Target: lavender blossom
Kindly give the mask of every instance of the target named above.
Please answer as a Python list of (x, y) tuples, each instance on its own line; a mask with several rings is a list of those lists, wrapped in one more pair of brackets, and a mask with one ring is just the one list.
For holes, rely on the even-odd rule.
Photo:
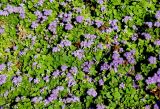
[(61, 68), (62, 71), (66, 71), (67, 68), (69, 68), (65, 65), (62, 65)]
[(104, 82), (102, 78), (101, 80), (100, 78), (99, 83), (100, 86), (104, 85)]
[(155, 17), (158, 21), (160, 18), (160, 10), (158, 10), (155, 15)]
[(47, 16), (51, 15), (52, 14), (52, 10), (50, 10), (44, 9), (43, 12), (44, 10), (44, 15)]
[(84, 55), (84, 51), (81, 49), (75, 51), (71, 54), (73, 55), (79, 59), (81, 60), (81, 59), (85, 57)]
[(49, 82), (49, 76), (48, 75), (44, 77), (43, 76), (43, 80), (46, 80), (44, 81)]
[(78, 16), (77, 15), (76, 20), (78, 23), (82, 23), (84, 19), (84, 17), (82, 16)]
[(152, 28), (153, 23), (151, 22), (145, 22), (146, 25), (150, 28)]
[(57, 77), (60, 75), (60, 71), (58, 70), (57, 70), (53, 72), (52, 75), (52, 76)]
[(154, 40), (154, 44), (158, 46), (160, 45), (160, 40), (156, 40), (155, 42)]
[(7, 78), (7, 77), (5, 74), (1, 74), (0, 77), (0, 85), (4, 84), (6, 82)]
[(135, 78), (138, 82), (138, 80), (142, 80), (143, 78), (144, 77), (140, 74), (136, 74)]
[(160, 22), (158, 21), (154, 23), (154, 26), (159, 28), (160, 26)]
[(71, 41), (67, 40), (62, 40), (60, 44), (62, 48), (63, 47), (71, 46)]
[(34, 21), (33, 23), (32, 21), (31, 28), (35, 29), (38, 25), (38, 23)]
[(127, 21), (133, 19), (129, 16), (125, 16), (123, 20), (121, 21), (127, 23)]
[(156, 59), (157, 61), (156, 57), (150, 56), (148, 59), (149, 63), (152, 64), (156, 64)]
[(36, 78), (32, 81), (36, 84), (37, 84), (41, 81), (37, 78)]
[(103, 25), (103, 22), (99, 20), (95, 20), (95, 24), (98, 28)]
[(87, 92), (88, 95), (95, 97), (97, 96), (97, 92), (93, 89), (95, 88), (90, 88)]
[(124, 89), (125, 88), (125, 84), (122, 82), (119, 86), (119, 87)]
[(98, 5), (99, 4), (103, 4), (104, 1), (102, 0), (97, 0)]
[(105, 109), (105, 105), (101, 104), (97, 104), (96, 107), (96, 109)]
[(4, 64), (0, 64), (0, 71), (3, 71), (6, 67), (6, 65)]
[(60, 48), (58, 47), (53, 47), (52, 50), (53, 53), (61, 51), (60, 50)]
[(78, 70), (77, 67), (71, 67), (70, 72), (76, 74), (77, 74)]
[(142, 33), (142, 34), (145, 38), (146, 39), (148, 40), (151, 39), (151, 35), (148, 33)]
[(13, 76), (12, 82), (16, 85), (18, 85), (21, 81), (22, 83), (22, 77), (20, 76), (15, 76), (14, 78)]
[(71, 24), (66, 24), (65, 26), (65, 30), (71, 30), (73, 27), (73, 25)]
[(0, 26), (0, 34), (3, 34), (4, 32), (4, 28), (1, 28)]

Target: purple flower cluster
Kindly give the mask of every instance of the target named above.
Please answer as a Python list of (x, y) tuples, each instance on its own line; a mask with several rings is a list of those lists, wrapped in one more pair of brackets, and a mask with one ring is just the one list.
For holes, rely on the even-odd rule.
[(149, 85), (151, 84), (160, 83), (160, 67), (157, 72), (157, 73), (154, 74), (154, 76), (150, 77), (147, 78), (145, 82)]
[(69, 71), (70, 73), (77, 74), (78, 70), (76, 66), (75, 67), (71, 67), (71, 69)]
[(53, 72), (52, 75), (53, 76), (56, 78), (57, 77), (60, 75), (60, 72), (61, 71), (57, 70)]
[(82, 16), (78, 16), (77, 15), (76, 20), (78, 23), (82, 23), (84, 19), (84, 17)]
[(88, 95), (95, 97), (97, 96), (97, 93), (94, 88), (90, 88), (87, 92)]
[(7, 77), (5, 74), (1, 74), (0, 77), (0, 85), (4, 84), (6, 82), (7, 78)]
[(61, 51), (60, 50), (60, 48), (58, 47), (53, 47), (52, 50), (53, 53)]
[(69, 73), (67, 74), (68, 82), (68, 87), (70, 87), (76, 84), (76, 80), (75, 82), (74, 78), (71, 73)]
[(49, 32), (50, 30), (53, 34), (57, 34), (56, 33), (57, 21), (56, 20), (52, 22), (51, 22), (48, 27)]
[(45, 105), (46, 105), (53, 101), (54, 99), (55, 101), (58, 97), (59, 92), (64, 90), (64, 87), (62, 86), (57, 86), (56, 88), (52, 90), (51, 94), (47, 97), (48, 98), (44, 100)]
[(128, 21), (132, 19), (133, 18), (129, 16), (125, 16), (123, 20), (122, 18), (122, 22), (123, 22), (127, 23)]
[(71, 30), (73, 27), (73, 25), (69, 23), (68, 22), (65, 26), (65, 30)]
[(6, 67), (6, 65), (4, 64), (0, 64), (0, 71), (3, 71)]
[(4, 28), (1, 28), (0, 26), (0, 34), (3, 34), (4, 32)]
[(160, 26), (160, 22), (158, 21), (154, 23), (154, 26), (159, 28)]
[(160, 40), (155, 40), (154, 43), (155, 45), (160, 46)]
[(91, 40), (87, 41), (86, 39), (85, 41), (83, 41), (79, 44), (81, 44), (81, 47), (86, 48), (90, 48), (93, 43), (93, 41)]
[(110, 69), (110, 65), (107, 64), (109, 63), (104, 63), (101, 67), (100, 71), (101, 69), (101, 71)]
[(15, 13), (19, 13), (21, 18), (23, 18), (21, 19), (25, 18), (25, 12), (22, 6), (16, 7), (9, 5), (7, 5), (6, 8), (4, 8), (3, 12), (1, 9), (0, 11), (0, 15), (7, 16), (10, 14)]
[(105, 105), (101, 104), (97, 104), (96, 107), (96, 109), (106, 109)]
[(84, 62), (82, 66), (84, 72), (89, 73), (90, 71), (91, 66), (94, 64), (92, 61), (86, 61), (88, 62)]
[(160, 18), (160, 10), (156, 12), (155, 17), (158, 21)]
[(38, 102), (42, 101), (43, 98), (41, 96), (39, 97), (34, 97), (30, 100), (34, 103), (40, 103)]
[(134, 58), (135, 52), (135, 50), (132, 50), (129, 52), (124, 53), (124, 56), (130, 64), (135, 64), (135, 62), (136, 62)]
[(109, 24), (110, 24), (112, 29), (118, 31), (118, 27), (117, 24), (118, 20), (114, 19), (115, 20), (109, 20)]
[(62, 40), (60, 44), (62, 48), (63, 47), (66, 47), (71, 46), (71, 41), (67, 40)]
[(149, 63), (152, 64), (156, 64), (157, 59), (155, 58), (157, 57), (150, 56), (148, 59)]
[(13, 85), (17, 85), (22, 82), (22, 76), (14, 76), (12, 80), (12, 82), (15, 84)]
[(98, 28), (103, 25), (103, 21), (97, 20), (95, 20), (95, 24)]
[(153, 24), (152, 22), (147, 22), (143, 23), (145, 24), (150, 28), (152, 28)]
[(148, 40), (151, 39), (151, 35), (148, 33), (143, 33), (140, 35), (144, 36), (144, 38)]
[(79, 59), (81, 60), (81, 59), (85, 57), (83, 49), (80, 49), (75, 51), (71, 54), (73, 55)]
[(140, 74), (136, 74), (135, 79), (138, 81), (143, 79), (143, 76)]
[(80, 98), (73, 95), (71, 97), (67, 97), (67, 98), (62, 100), (65, 104), (68, 103), (72, 103), (81, 101), (80, 100)]

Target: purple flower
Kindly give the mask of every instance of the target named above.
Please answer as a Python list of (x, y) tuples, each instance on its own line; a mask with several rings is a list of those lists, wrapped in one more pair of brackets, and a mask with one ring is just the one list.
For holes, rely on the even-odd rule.
[(102, 4), (103, 4), (104, 1), (102, 0), (97, 0), (97, 3)]
[(142, 80), (143, 78), (144, 77), (140, 74), (136, 74), (135, 78), (138, 82), (138, 80)]
[(73, 27), (73, 25), (71, 24), (66, 24), (65, 26), (65, 30), (71, 30)]
[(104, 85), (104, 82), (102, 78), (101, 80), (100, 78), (99, 83), (100, 86)]
[(38, 25), (38, 23), (34, 21), (33, 23), (32, 21), (31, 28), (35, 29), (33, 28), (36, 28)]
[(71, 41), (67, 40), (62, 40), (60, 44), (63, 48), (64, 47), (71, 46)]
[(20, 76), (15, 76), (14, 78), (13, 76), (12, 82), (16, 85), (18, 85), (21, 81), (22, 83), (22, 77)]
[(146, 39), (148, 40), (151, 39), (151, 35), (148, 33), (142, 33), (142, 34), (145, 38)]
[(121, 21), (127, 23), (127, 21), (133, 19), (129, 16), (125, 16), (123, 20)]
[(154, 40), (154, 44), (158, 46), (160, 45), (160, 40), (156, 40), (155, 42)]
[(76, 20), (78, 23), (82, 23), (84, 19), (84, 17), (82, 16), (78, 16), (77, 15)]
[(95, 23), (98, 28), (103, 25), (103, 22), (99, 20), (95, 20)]
[(97, 104), (96, 107), (96, 109), (105, 109), (105, 105), (101, 104)]
[(84, 72), (85, 72), (89, 73), (91, 66), (93, 63), (94, 62), (90, 61), (88, 62), (84, 62), (82, 66)]
[(155, 15), (155, 17), (158, 21), (160, 18), (160, 10), (158, 10)]
[(49, 82), (49, 76), (46, 76), (42, 79), (45, 80), (47, 82)]
[(101, 67), (101, 69), (99, 70), (104, 71), (102, 70), (107, 70), (111, 67), (106, 63), (104, 63)]
[(97, 92), (93, 89), (95, 88), (90, 88), (87, 92), (88, 95), (95, 97), (97, 96)]
[(125, 84), (122, 82), (119, 86), (119, 87), (124, 89), (125, 88)]
[(81, 47), (88, 48), (90, 48), (93, 43), (94, 42), (90, 40), (88, 41), (82, 41), (81, 43)]
[(154, 26), (159, 28), (160, 26), (160, 22), (158, 21), (154, 23)]
[(62, 65), (61, 68), (62, 71), (65, 71), (68, 67), (66, 65)]
[(6, 82), (7, 76), (3, 74), (1, 74), (0, 77), (0, 85), (4, 84)]
[(52, 50), (53, 53), (61, 51), (60, 50), (60, 48), (58, 47), (53, 47)]
[(4, 64), (0, 64), (0, 71), (4, 70), (6, 67), (6, 65)]
[(153, 23), (151, 22), (145, 22), (146, 25), (150, 28), (152, 28)]
[(156, 64), (156, 59), (157, 61), (156, 57), (150, 56), (148, 59), (149, 63), (152, 64)]
[(4, 33), (4, 29), (0, 27), (0, 34)]
[(52, 76), (57, 77), (60, 75), (60, 71), (58, 70), (57, 70), (53, 72), (52, 75)]
[(58, 86), (55, 88), (59, 91), (63, 91), (64, 89), (64, 87), (62, 86)]
[(101, 9), (102, 12), (105, 11), (106, 7), (104, 6), (102, 6)]
[(37, 78), (36, 78), (32, 81), (36, 84), (37, 84), (41, 81)]
[(146, 109), (150, 109), (150, 105), (146, 105), (145, 108)]
[[(160, 109), (157, 103), (156, 105), (155, 103), (154, 108), (155, 109)], [(159, 14), (160, 14), (160, 13), (159, 12)]]
[(81, 60), (81, 59), (85, 57), (84, 55), (84, 51), (81, 49), (75, 51), (71, 54), (73, 55)]
[(76, 74), (78, 72), (77, 67), (71, 67), (70, 72)]
[(47, 16), (48, 16), (52, 14), (52, 10), (47, 10), (45, 9), (44, 11), (44, 15)]

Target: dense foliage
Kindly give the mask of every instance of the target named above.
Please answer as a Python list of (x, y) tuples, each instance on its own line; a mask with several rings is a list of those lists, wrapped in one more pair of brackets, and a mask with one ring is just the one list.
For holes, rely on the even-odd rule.
[(151, 109), (149, 108), (159, 109), (160, 89), (160, 2), (157, 0), (0, 0), (0, 109), (33, 109), (31, 108), (40, 109), (111, 109)]

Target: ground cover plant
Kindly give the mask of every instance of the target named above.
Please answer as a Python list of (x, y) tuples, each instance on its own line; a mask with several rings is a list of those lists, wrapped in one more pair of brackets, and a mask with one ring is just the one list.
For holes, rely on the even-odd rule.
[(160, 19), (160, 2), (157, 0), (0, 0), (0, 109), (159, 109), (160, 105)]

